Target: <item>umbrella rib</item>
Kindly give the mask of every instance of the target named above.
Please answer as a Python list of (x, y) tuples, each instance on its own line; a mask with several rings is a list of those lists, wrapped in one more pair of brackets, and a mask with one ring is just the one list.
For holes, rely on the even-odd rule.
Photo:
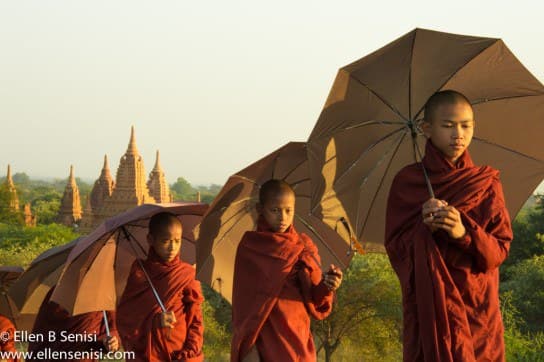
[(477, 100), (471, 103), (473, 106), (491, 102), (501, 101), (504, 100), (521, 98), (534, 97), (543, 96), (544, 94), (544, 93), (539, 93), (541, 94), (520, 95), (516, 96), (509, 96), (493, 98), (486, 98)]
[(404, 125), (407, 123), (405, 122), (397, 121), (377, 120), (368, 120), (360, 123), (342, 128), (341, 131), (345, 131), (363, 127), (371, 125), (379, 124), (384, 125)]
[(409, 120), (413, 119), (412, 118), (412, 69), (414, 54), (415, 43), (418, 32), (417, 33), (417, 29), (412, 40), (410, 55), (409, 71), (408, 88), (408, 100), (409, 116)]
[[(336, 185), (360, 160), (372, 149), (380, 143), (393, 136), (397, 133), (401, 131), (406, 130), (406, 127), (402, 127), (395, 130), (387, 134), (374, 142), (361, 152), (360, 156), (357, 159), (357, 160), (352, 163), (350, 167), (343, 172), (338, 178), (337, 176), (335, 182), (334, 180), (334, 185)], [(330, 161), (329, 159), (327, 162)]]
[[(242, 203), (247, 202), (253, 199), (252, 197), (245, 197), (239, 200), (234, 201), (230, 203), (229, 203), (228, 207)], [(230, 221), (230, 219), (236, 215), (236, 214), (224, 221), (226, 222)], [(209, 213), (211, 214), (209, 215), (214, 214), (219, 211), (222, 211), (223, 207), (221, 210), (215, 211), (213, 213)]]
[[(315, 236), (317, 236), (317, 237), (330, 253), (330, 254), (334, 256), (338, 263), (344, 266), (346, 266), (345, 265), (338, 256), (315, 229), (314, 227), (307, 222), (300, 216), (296, 213), (295, 214), (295, 215), (300, 222), (305, 225), (308, 229), (312, 231)], [(316, 264), (321, 265), (321, 262)]]
[(367, 85), (358, 79), (354, 77), (351, 76), (351, 73), (349, 78), (353, 79), (367, 89), (383, 103), (401, 118), (408, 122), (408, 120), (394, 107), (390, 104), (382, 97), (376, 92)]
[[(225, 231), (222, 236), (212, 247), (211, 253), (218, 247), (220, 242), (224, 239), (226, 235), (232, 231), (232, 230), (236, 225), (238, 221), (235, 221), (232, 226)], [(230, 217), (228, 221), (232, 220), (232, 219), (246, 211), (243, 209), (238, 210), (233, 216)]]
[[(368, 209), (369, 211), (366, 216), (362, 226), (362, 231), (364, 230), (366, 226), (370, 216), (372, 208), (377, 198), (377, 196), (383, 184), (385, 178), (398, 151), (407, 133), (404, 133), (399, 139), (399, 141), (396, 146), (391, 156), (388, 164), (378, 186), (370, 204)], [(357, 233), (356, 237), (359, 238), (358, 232), (359, 217), (357, 217), (356, 232)], [(360, 203), (358, 205), (357, 215), (359, 215)], [(361, 187), (362, 189), (362, 184)]]
[[(305, 157), (305, 158), (291, 169), (283, 178), (283, 180), (287, 179), (288, 177), (302, 165), (306, 162), (307, 162), (307, 157)], [(293, 186), (292, 184), (291, 186)]]
[[(437, 91), (439, 91), (456, 75), (466, 66), (475, 59), (492, 46), (496, 44), (499, 40), (497, 38), (496, 41), (483, 49), (478, 53), (468, 60), (456, 70), (439, 86)], [(414, 116), (414, 118), (418, 118), (416, 117), (423, 111), (425, 104), (423, 104), (423, 105)]]
[(513, 149), (493, 142), (483, 138), (477, 137), (473, 137), (473, 139), (502, 149), (528, 159), (544, 164), (544, 160), (539, 159), (528, 155)]

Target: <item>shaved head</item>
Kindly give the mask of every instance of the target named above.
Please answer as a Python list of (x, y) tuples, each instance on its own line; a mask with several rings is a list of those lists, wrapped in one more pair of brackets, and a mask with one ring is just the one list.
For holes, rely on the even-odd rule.
[(271, 179), (266, 182), (260, 187), (259, 194), (259, 204), (263, 205), (272, 197), (282, 194), (290, 194), (295, 195), (294, 191), (290, 185), (286, 182), (282, 180), (276, 179)]
[(437, 109), (441, 106), (445, 104), (449, 105), (460, 104), (458, 103), (466, 104), (472, 108), (470, 101), (461, 93), (453, 90), (446, 90), (434, 93), (427, 101), (424, 108), (425, 122), (431, 122), (434, 118)]
[(181, 228), (181, 223), (179, 219), (173, 214), (168, 212), (162, 212), (152, 216), (149, 222), (149, 233), (153, 236), (157, 236), (162, 233), (168, 230), (170, 226), (175, 225), (179, 225)]

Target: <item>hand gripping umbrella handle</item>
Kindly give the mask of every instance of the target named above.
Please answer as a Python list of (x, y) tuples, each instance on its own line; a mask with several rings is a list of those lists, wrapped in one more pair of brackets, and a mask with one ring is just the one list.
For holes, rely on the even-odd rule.
[(133, 250), (140, 267), (142, 270), (151, 289), (163, 313), (166, 313), (167, 311), (164, 305), (161, 300), (159, 295), (154, 286), (142, 263), (141, 259), (138, 258), (138, 254), (132, 242), (132, 241), (136, 239), (127, 231), (125, 227), (122, 227), (123, 232), (129, 244)]

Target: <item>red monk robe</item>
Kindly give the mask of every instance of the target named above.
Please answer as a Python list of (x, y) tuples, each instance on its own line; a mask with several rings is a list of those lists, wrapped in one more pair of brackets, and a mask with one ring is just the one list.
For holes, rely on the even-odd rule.
[(511, 224), (504, 200), (502, 188), (497, 171), (488, 166), (478, 167), (474, 165), (467, 150), (454, 165), (447, 161), (431, 142), (427, 142), (426, 151), (423, 163), (428, 173), (437, 199), (445, 201), (459, 210), (466, 234), (462, 239), (452, 239), (443, 229), (432, 233), (429, 227), (423, 223), (422, 206), (430, 197), (426, 186), (421, 164), (414, 164), (406, 167), (399, 172), (393, 181), (388, 202), (385, 245), (391, 262), (400, 280), (403, 297), (404, 321), (404, 361), (504, 361), (503, 328), (499, 306), (499, 267), (507, 256), (512, 238)]
[(126, 288), (117, 310), (117, 321), (122, 343), (126, 351), (135, 351), (136, 357), (133, 361), (167, 362), (174, 361), (203, 361), (203, 320), (201, 306), (203, 299), (200, 284), (195, 278), (195, 269), (190, 265), (181, 261), (178, 256), (172, 262), (164, 262), (151, 247), (148, 257), (143, 263), (144, 267), (160, 297), (167, 311), (174, 312), (177, 321), (173, 329), (161, 327), (160, 318), (162, 311), (156, 300), (141, 268), (138, 262), (134, 262)]
[[(11, 320), (4, 316), (0, 314), (0, 334), (2, 337), (0, 340), (0, 352), (16, 352), (15, 343), (15, 328)], [(12, 362), (17, 362), (20, 360), (15, 358), (7, 359), (6, 357), (5, 361)], [(0, 355), (0, 361), (3, 359)]]
[(292, 225), (284, 233), (272, 232), (263, 217), (259, 217), (257, 231), (250, 231), (245, 233), (238, 247), (235, 264), (233, 290), (233, 337), (231, 349), (231, 361), (236, 362), (241, 361), (255, 344), (262, 361), (316, 361), (316, 352), (310, 328), (309, 314), (316, 319), (324, 319), (331, 313), (334, 293), (330, 292), (322, 280), (319, 255), (316, 247), (308, 236), (297, 233)]
[[(29, 342), (28, 351), (32, 351), (35, 357), (27, 360), (43, 360), (50, 356), (53, 358), (53, 354), (47, 355), (43, 358), (37, 358), (39, 353), (50, 353), (48, 351), (87, 352), (91, 354), (99, 353), (101, 350), (104, 354), (108, 352), (102, 343), (107, 334), (103, 317), (103, 312), (95, 312), (85, 313), (80, 315), (70, 316), (66, 310), (56, 303), (49, 300), (55, 288), (53, 286), (47, 294), (40, 308), (33, 327), (32, 334), (36, 336), (41, 336), (43, 340)], [(117, 332), (115, 322), (115, 312), (111, 311), (107, 311), (107, 315), (110, 331), (110, 335), (117, 336)], [(61, 361), (95, 362), (99, 360), (94, 358), (72, 359), (55, 359)], [(71, 341), (66, 340), (68, 336), (77, 337), (77, 341)], [(90, 354), (89, 357), (95, 357)]]

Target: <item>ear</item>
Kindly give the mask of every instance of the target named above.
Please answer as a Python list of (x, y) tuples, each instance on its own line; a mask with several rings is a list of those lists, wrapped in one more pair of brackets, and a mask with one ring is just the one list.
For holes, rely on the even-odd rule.
[(429, 139), (431, 134), (431, 121), (424, 119), (422, 123), (421, 124), (421, 129), (424, 135), (427, 139)]
[(149, 245), (153, 245), (154, 241), (154, 240), (153, 236), (149, 233), (148, 233), (146, 238)]

